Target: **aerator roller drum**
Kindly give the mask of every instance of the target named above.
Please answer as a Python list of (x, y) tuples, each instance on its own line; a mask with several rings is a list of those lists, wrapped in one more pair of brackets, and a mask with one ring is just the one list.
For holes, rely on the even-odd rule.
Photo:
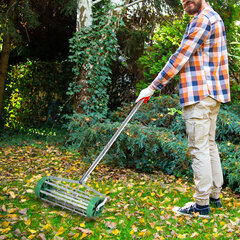
[(105, 202), (105, 196), (99, 193), (93, 189), (86, 185), (80, 185), (78, 181), (68, 180), (70, 179), (64, 179), (53, 177), (42, 177), (38, 182), (35, 189), (35, 193), (37, 197), (47, 202), (52, 204), (69, 210), (76, 213), (92, 218), (98, 217), (102, 213)]
[(92, 164), (85, 174), (78, 181), (50, 176), (41, 178), (38, 182), (35, 189), (35, 193), (37, 197), (47, 202), (60, 207), (67, 209), (71, 211), (90, 218), (95, 218), (101, 215), (105, 204), (108, 198), (102, 194), (85, 184), (89, 177), (91, 173), (106, 153), (135, 113), (142, 104), (143, 100), (140, 100), (135, 106), (111, 139), (104, 148), (96, 159)]

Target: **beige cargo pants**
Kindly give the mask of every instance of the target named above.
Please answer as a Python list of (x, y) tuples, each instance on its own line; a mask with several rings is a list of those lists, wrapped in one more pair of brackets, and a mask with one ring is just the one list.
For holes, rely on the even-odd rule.
[(196, 193), (194, 195), (195, 200), (197, 204), (202, 205), (209, 205), (209, 197), (215, 198), (215, 199), (219, 198), (220, 193), (223, 182), (223, 177), (220, 159), (217, 146), (215, 142), (216, 121), (220, 106), (220, 103), (210, 97), (208, 97), (203, 100), (195, 104), (183, 107), (183, 119), (185, 120), (187, 136), (188, 136), (188, 146), (192, 161), (192, 166), (194, 173), (194, 180)]

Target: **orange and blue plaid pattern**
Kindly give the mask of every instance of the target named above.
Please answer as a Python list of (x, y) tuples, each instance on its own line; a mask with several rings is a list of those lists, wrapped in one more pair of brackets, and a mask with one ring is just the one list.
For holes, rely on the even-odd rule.
[(169, 59), (165, 66), (152, 83), (151, 86), (156, 89), (161, 90), (179, 71), (180, 73), (179, 93), (181, 106), (190, 105), (200, 101), (208, 96), (210, 96), (220, 102), (224, 103), (230, 101), (230, 94), (229, 75), (228, 64), (227, 47), (225, 29), (222, 19), (209, 5), (204, 5), (203, 9), (200, 10), (189, 23), (180, 46), (174, 54)]

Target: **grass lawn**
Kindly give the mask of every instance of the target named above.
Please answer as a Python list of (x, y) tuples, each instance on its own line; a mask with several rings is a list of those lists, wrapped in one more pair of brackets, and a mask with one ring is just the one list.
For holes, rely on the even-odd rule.
[(110, 202), (106, 204), (102, 215), (94, 221), (50, 205), (36, 198), (34, 191), (35, 186), (38, 180), (45, 176), (57, 176), (77, 180), (87, 170), (88, 165), (82, 162), (82, 156), (75, 152), (67, 152), (56, 147), (47, 145), (41, 141), (21, 146), (6, 146), (0, 148), (0, 170), (1, 174), (0, 197), (0, 240), (7, 239), (52, 239), (56, 240), (65, 239), (194, 239), (240, 239), (240, 196), (235, 194), (228, 189), (223, 189), (222, 199), (223, 209), (211, 209), (211, 215), (210, 219), (195, 217), (176, 216), (172, 211), (173, 206), (181, 206), (192, 199), (194, 191), (192, 184), (185, 179), (181, 179), (158, 172), (151, 174), (138, 173), (128, 169), (113, 169), (109, 166), (103, 165), (98, 166), (87, 183), (95, 189), (111, 198)]

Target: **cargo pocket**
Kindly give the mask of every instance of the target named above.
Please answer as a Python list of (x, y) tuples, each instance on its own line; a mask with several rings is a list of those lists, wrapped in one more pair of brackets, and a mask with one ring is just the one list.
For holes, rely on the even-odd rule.
[(182, 112), (182, 117), (184, 120), (193, 119), (201, 119), (208, 118), (209, 113), (209, 109), (199, 102), (197, 103), (192, 105), (186, 106), (183, 107)]

